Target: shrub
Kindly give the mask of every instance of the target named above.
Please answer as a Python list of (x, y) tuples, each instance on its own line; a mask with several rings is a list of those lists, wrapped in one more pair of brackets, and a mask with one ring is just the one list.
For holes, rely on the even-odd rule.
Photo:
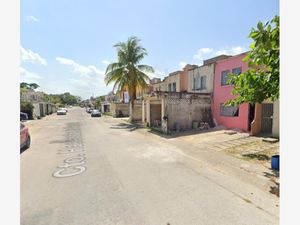
[(28, 119), (33, 119), (33, 109), (34, 107), (31, 102), (25, 101), (21, 101), (20, 106), (20, 111), (26, 113), (27, 113), (28, 117)]

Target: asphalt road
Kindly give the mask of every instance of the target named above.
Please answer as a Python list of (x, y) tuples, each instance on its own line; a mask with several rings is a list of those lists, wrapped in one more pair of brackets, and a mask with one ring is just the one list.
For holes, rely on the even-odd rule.
[(246, 182), (231, 181), (227, 176), (212, 167), (208, 168), (202, 163), (194, 160), (185, 155), (183, 147), (175, 141), (158, 138), (149, 133), (110, 128), (120, 121), (110, 117), (92, 118), (82, 108), (72, 108), (66, 116), (52, 115), (41, 120), (29, 123), (32, 139), (31, 147), (21, 154), (21, 225), (124, 225), (195, 225), (235, 225), (273, 225), (279, 223), (277, 207), (273, 206), (274, 198), (257, 190), (256, 199), (246, 198), (244, 192), (253, 187)]

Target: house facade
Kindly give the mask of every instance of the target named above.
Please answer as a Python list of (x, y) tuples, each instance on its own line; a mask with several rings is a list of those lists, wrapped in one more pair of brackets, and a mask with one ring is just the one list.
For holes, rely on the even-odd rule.
[(32, 103), (34, 103), (43, 102), (44, 100), (44, 93), (39, 91), (29, 90), (24, 90), (20, 91), (20, 100), (23, 101), (28, 101)]
[(170, 73), (163, 81), (163, 87), (162, 91), (175, 92), (179, 92), (180, 90), (180, 72), (182, 71), (177, 71)]
[(202, 66), (197, 66), (189, 67), (188, 70), (188, 86), (187, 91), (190, 93), (211, 93), (213, 92), (214, 84), (215, 64), (218, 60), (229, 58), (231, 56), (225, 55), (221, 55), (210, 59), (204, 60), (204, 62)]
[(249, 104), (245, 103), (239, 106), (227, 106), (223, 105), (230, 99), (234, 99), (236, 97), (231, 94), (231, 92), (233, 89), (233, 85), (227, 83), (229, 73), (233, 73), (237, 75), (247, 70), (248, 66), (247, 62), (242, 61), (247, 53), (244, 53), (227, 58), (216, 61), (215, 67), (213, 97), (213, 102), (212, 107), (213, 117), (217, 125), (222, 125), (226, 127), (231, 129), (236, 128), (241, 130), (247, 132), (251, 130), (251, 123), (254, 117), (254, 107)]
[(198, 66), (194, 65), (187, 64), (183, 69), (183, 70), (176, 71), (171, 73), (166, 77), (164, 78), (163, 83), (164, 84), (159, 84), (161, 89), (160, 91), (175, 92), (187, 92), (188, 90), (188, 72), (189, 70), (197, 67)]

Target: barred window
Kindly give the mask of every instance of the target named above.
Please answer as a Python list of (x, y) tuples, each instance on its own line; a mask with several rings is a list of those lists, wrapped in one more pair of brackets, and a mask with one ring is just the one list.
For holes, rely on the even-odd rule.
[(228, 73), (231, 71), (227, 70), (226, 71), (222, 71), (221, 74), (221, 86), (229, 85), (227, 83), (228, 77)]
[(173, 86), (173, 92), (176, 92), (176, 83), (174, 81)]
[(220, 115), (223, 116), (234, 117), (238, 117), (239, 115), (239, 107), (237, 106), (225, 106), (224, 104), (220, 104)]
[(232, 69), (232, 73), (236, 75), (240, 75), (242, 70), (242, 68), (240, 67), (238, 68), (236, 68)]
[(206, 76), (201, 76), (201, 81), (200, 90), (206, 89)]

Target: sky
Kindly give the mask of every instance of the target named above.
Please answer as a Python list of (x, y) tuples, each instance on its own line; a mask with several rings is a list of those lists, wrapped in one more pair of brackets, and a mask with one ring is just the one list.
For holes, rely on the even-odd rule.
[(106, 85), (104, 81), (106, 67), (109, 63), (117, 61), (117, 52), (113, 45), (119, 42), (123, 42), (132, 36), (136, 36), (141, 40), (140, 44), (147, 49), (148, 54), (141, 63), (150, 65), (155, 69), (155, 73), (148, 76), (162, 78), (174, 71), (182, 69), (186, 63), (200, 65), (204, 60), (222, 54), (234, 55), (249, 50), (249, 45), (253, 42), (248, 38), (251, 28), (256, 26), (258, 21), (264, 22), (279, 14), (279, 0), (208, 0), (154, 0), (148, 1), (128, 0), (124, 1), (82, 0), (21, 0), (20, 5), (20, 82), (35, 82), (41, 86), (38, 90), (53, 94), (68, 92), (86, 99), (95, 96), (105, 95), (112, 90), (112, 85)]

